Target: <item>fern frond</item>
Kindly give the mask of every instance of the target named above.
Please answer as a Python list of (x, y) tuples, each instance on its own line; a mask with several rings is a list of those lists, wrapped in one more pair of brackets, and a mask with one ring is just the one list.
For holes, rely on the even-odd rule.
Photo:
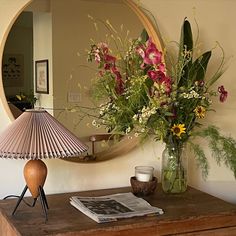
[(201, 145), (195, 144), (190, 141), (189, 143), (190, 147), (191, 150), (193, 151), (195, 159), (196, 159), (198, 168), (201, 168), (202, 174), (203, 179), (205, 180), (207, 178), (209, 171), (209, 164), (207, 159), (203, 150), (200, 146)]
[(205, 129), (194, 134), (207, 139), (209, 143), (209, 146), (212, 152), (212, 155), (215, 159), (218, 165), (222, 163), (224, 163), (227, 167), (233, 171), (235, 177), (236, 179), (236, 142), (233, 138), (224, 136), (220, 134), (217, 127), (213, 126), (210, 126)]

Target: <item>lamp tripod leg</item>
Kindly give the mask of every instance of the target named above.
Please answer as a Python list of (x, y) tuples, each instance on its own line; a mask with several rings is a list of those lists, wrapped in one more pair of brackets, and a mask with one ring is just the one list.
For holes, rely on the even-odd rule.
[(34, 198), (34, 199), (33, 203), (31, 207), (34, 207), (36, 203), (37, 199), (38, 198)]
[[(45, 221), (49, 220), (48, 219), (47, 214), (47, 209), (49, 209), (49, 208), (46, 197), (45, 192), (44, 193), (43, 187), (39, 186), (38, 188), (40, 200), (42, 207), (45, 217)], [(18, 207), (23, 199), (24, 196), (28, 188), (28, 186), (26, 185), (23, 190), (20, 196), (14, 209), (12, 213), (12, 215), (14, 215)], [(34, 207), (36, 203), (37, 199), (38, 198), (34, 198), (34, 199), (33, 203), (31, 207)]]
[(45, 193), (43, 188), (41, 186), (41, 193), (45, 203), (47, 209), (49, 209), (48, 203), (46, 197)]
[(25, 194), (28, 188), (28, 186), (26, 185), (22, 192), (22, 193), (19, 198), (15, 207), (12, 213), (12, 215), (14, 215), (17, 209)]
[(45, 217), (45, 221), (46, 221), (48, 220), (47, 213), (48, 206), (46, 198), (44, 192), (43, 188), (40, 186), (39, 187), (39, 195), (42, 207)]

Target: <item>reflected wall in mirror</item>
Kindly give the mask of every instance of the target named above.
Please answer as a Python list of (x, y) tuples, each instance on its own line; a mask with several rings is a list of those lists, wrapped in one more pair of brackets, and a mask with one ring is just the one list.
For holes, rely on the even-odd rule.
[[(15, 22), (9, 34), (5, 45), (2, 63), (2, 73), (3, 83), (5, 91), (6, 97), (12, 108), (15, 107), (15, 111), (17, 106), (21, 111), (25, 108), (32, 108), (31, 103), (28, 98), (23, 96), (33, 94), (33, 16), (32, 12), (22, 12)], [(16, 115), (20, 114), (20, 110)]]
[[(22, 82), (17, 86), (10, 86), (4, 81), (5, 92), (7, 97), (14, 97), (18, 94), (32, 95), (31, 90), (37, 99), (36, 106), (43, 107), (49, 111), (70, 130), (74, 133), (90, 146), (90, 155), (94, 149), (98, 151), (96, 161), (109, 159), (127, 151), (133, 147), (139, 141), (129, 140), (124, 141), (126, 149), (121, 145), (122, 141), (111, 146), (116, 148), (113, 151), (109, 145), (110, 142), (101, 142), (95, 145), (94, 136), (96, 141), (100, 140), (96, 135), (107, 132), (101, 129), (97, 129), (92, 126), (93, 117), (87, 117), (81, 120), (81, 116), (71, 108), (77, 106), (90, 107), (94, 105), (89, 92), (91, 81), (94, 77), (96, 68), (86, 62), (87, 57), (86, 50), (90, 49), (93, 39), (97, 42), (106, 40), (106, 35), (111, 34), (106, 28), (102, 22), (109, 21), (116, 30), (120, 33), (121, 37), (126, 37), (128, 30), (129, 32), (128, 38), (138, 38), (144, 27), (136, 13), (127, 5), (126, 1), (118, 0), (114, 1), (108, 0), (34, 0), (22, 13), (14, 25), (8, 37), (4, 51), (3, 68), (3, 78), (5, 73), (4, 66), (7, 58), (12, 55), (17, 59), (17, 55), (23, 55), (23, 59), (19, 57), (16, 63), (20, 65), (22, 69), (21, 77), (16, 78)], [(49, 94), (36, 94), (35, 89), (34, 62), (40, 60), (49, 60)], [(25, 33), (16, 33), (19, 29), (28, 30), (28, 38), (20, 39)], [(96, 27), (88, 15), (92, 16), (97, 22)], [(147, 18), (138, 11), (144, 21), (148, 22)], [(78, 158), (74, 161), (83, 161), (85, 158)]]

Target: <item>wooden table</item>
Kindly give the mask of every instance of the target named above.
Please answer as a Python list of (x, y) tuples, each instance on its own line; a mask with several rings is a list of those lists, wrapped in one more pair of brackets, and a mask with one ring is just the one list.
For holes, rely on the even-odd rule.
[[(186, 193), (172, 195), (164, 194), (159, 185), (156, 194), (144, 198), (152, 205), (163, 209), (165, 213), (159, 216), (153, 216), (137, 217), (129, 219), (123, 219), (116, 222), (99, 224), (92, 220), (70, 205), (69, 200), (70, 197), (79, 193), (68, 193), (52, 195), (48, 195), (47, 197), (50, 208), (48, 212), (48, 222), (45, 223), (44, 216), (39, 201), (33, 209), (22, 203), (19, 207), (14, 217), (11, 213), (16, 203), (16, 199), (0, 200), (0, 236), (7, 236), (17, 235), (28, 236), (42, 236), (46, 235), (69, 236), (79, 235), (108, 236), (122, 236), (143, 235), (147, 236), (158, 235), (171, 235), (175, 234), (182, 235), (236, 235), (236, 206), (228, 203), (195, 189), (189, 187)], [(130, 191), (130, 187), (95, 191), (80, 192), (79, 195), (90, 196), (96, 196)], [(31, 199), (26, 198), (27, 202)]]

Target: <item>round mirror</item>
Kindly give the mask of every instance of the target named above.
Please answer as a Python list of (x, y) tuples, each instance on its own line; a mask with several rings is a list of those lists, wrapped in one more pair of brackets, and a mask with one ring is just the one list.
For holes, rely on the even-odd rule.
[(144, 27), (161, 50), (161, 44), (152, 24), (138, 6), (131, 1), (93, 0), (35, 0), (28, 2), (29, 4), (19, 16), (15, 22), (8, 36), (3, 53), (2, 68), (2, 74), (5, 93), (9, 106), (9, 115), (16, 118), (21, 113), (23, 108), (30, 108), (37, 98), (35, 106), (43, 107), (51, 113), (71, 131), (90, 147), (89, 155), (71, 159), (70, 161), (87, 163), (97, 161), (102, 161), (116, 157), (132, 149), (138, 142), (138, 138), (122, 138), (118, 141), (112, 140), (110, 135), (104, 130), (95, 128), (92, 124), (93, 117), (76, 111), (78, 107), (90, 108), (94, 105), (90, 95), (91, 80), (95, 77), (94, 67), (86, 62), (86, 48), (88, 51), (93, 42), (103, 42), (111, 32), (105, 26), (110, 23), (114, 29), (122, 37), (138, 38)]

